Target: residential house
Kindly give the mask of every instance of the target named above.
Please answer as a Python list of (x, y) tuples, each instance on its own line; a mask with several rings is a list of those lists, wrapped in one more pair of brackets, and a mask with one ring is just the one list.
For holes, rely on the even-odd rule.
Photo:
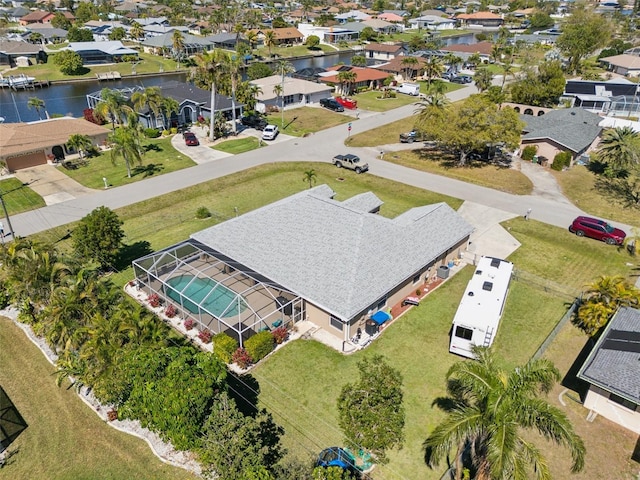
[(371, 63), (376, 64), (385, 63), (398, 56), (406, 54), (406, 50), (402, 43), (394, 44), (369, 43), (365, 45), (364, 50), (365, 56)]
[(537, 155), (546, 159), (551, 162), (559, 152), (571, 152), (572, 162), (590, 151), (597, 145), (602, 129), (599, 125), (602, 119), (599, 115), (580, 108), (551, 110), (542, 116), (520, 115), (520, 119), (526, 123), (520, 145), (521, 149), (529, 145), (537, 146)]
[(405, 18), (402, 16), (390, 11), (387, 11), (377, 15), (377, 18), (384, 21), (395, 24), (403, 24)]
[[(413, 56), (406, 56), (402, 55), (394, 58), (388, 62), (377, 66), (376, 69), (391, 74), (398, 81), (412, 81), (421, 73), (428, 60), (426, 58)], [(408, 58), (416, 58), (416, 64), (409, 64), (404, 61)]]
[[(173, 48), (173, 33), (167, 33), (144, 39), (141, 43), (145, 52), (161, 55), (172, 50)], [(186, 55), (191, 55), (212, 49), (214, 44), (208, 37), (195, 36), (185, 32), (183, 35), (183, 50)]]
[(638, 105), (638, 84), (623, 78), (616, 78), (604, 81), (568, 80), (565, 85), (565, 89), (560, 101), (569, 100), (572, 107), (579, 107), (597, 113), (604, 113), (613, 112), (618, 115), (624, 114), (637, 109)]
[(356, 81), (352, 84), (352, 88), (356, 89), (378, 89), (382, 87), (389, 74), (378, 69), (363, 67), (358, 67), (342, 65), (336, 65), (338, 66), (329, 67), (326, 73), (319, 75), (319, 80), (324, 83), (329, 85), (336, 86), (341, 83), (338, 79), (338, 74), (343, 71), (351, 71), (356, 73)]
[(76, 134), (85, 135), (89, 137), (93, 145), (98, 146), (103, 144), (111, 130), (85, 120), (65, 117), (55, 119), (51, 119), (28, 123), (6, 123), (0, 124), (0, 160), (6, 165), (8, 170), (12, 171), (44, 164), (51, 162), (64, 160), (66, 154), (76, 153), (66, 145), (71, 135)]
[[(53, 18), (57, 12), (51, 12), (39, 10), (35, 10), (20, 18), (20, 25), (29, 25), (35, 23), (50, 23)], [(72, 22), (75, 21), (74, 15), (69, 12), (65, 11), (58, 11), (61, 13), (68, 19)]]
[(456, 20), (442, 16), (430, 15), (422, 15), (422, 16), (408, 20), (411, 28), (418, 29), (425, 29), (430, 31), (451, 30), (456, 27)]
[(168, 34), (172, 36), (175, 31), (182, 32), (183, 36), (189, 34), (189, 28), (185, 26), (177, 26), (154, 24), (142, 26), (142, 30), (144, 31), (145, 38), (153, 38), (153, 37), (166, 35)]
[[(466, 247), (473, 227), (444, 202), (413, 208), (391, 219), (375, 213), (383, 203), (372, 193), (367, 192), (343, 201), (334, 200), (335, 192), (325, 184), (303, 191), (191, 235), (189, 239), (134, 261), (133, 268), (138, 286), (148, 294), (155, 293), (177, 308), (183, 318), (191, 318), (198, 329), (231, 334), (241, 345), (254, 334), (282, 325), (292, 327), (295, 323), (306, 320), (321, 328), (346, 349), (351, 348), (350, 339), (360, 332), (370, 331), (367, 323), (381, 311), (387, 320), (386, 310), (424, 286), (426, 278), (433, 275), (438, 267), (458, 258)], [(196, 281), (225, 293), (226, 302), (201, 300), (188, 295)]]
[(393, 23), (377, 18), (373, 18), (371, 19), (362, 21), (362, 24), (366, 27), (371, 27), (374, 31), (379, 33), (386, 34), (402, 31), (403, 27)]
[(34, 64), (40, 61), (45, 62), (47, 61), (47, 55), (42, 45), (40, 44), (32, 44), (27, 42), (7, 40), (0, 40), (0, 65), (4, 65), (15, 68), (17, 57), (26, 57)]
[(360, 22), (371, 19), (371, 15), (370, 15), (358, 10), (352, 10), (347, 12), (335, 15), (335, 20), (340, 24), (356, 21)]
[(607, 69), (617, 74), (628, 76), (636, 76), (640, 75), (640, 57), (635, 55), (625, 53), (623, 54), (600, 58), (599, 61)]
[(442, 48), (441, 51), (454, 53), (461, 58), (466, 61), (471, 55), (478, 54), (483, 61), (490, 61), (494, 45), (490, 42), (479, 42), (475, 44), (460, 44), (447, 46)]
[[(276, 107), (280, 108), (283, 104), (285, 109), (298, 107), (308, 105), (317, 104), (320, 99), (331, 96), (332, 87), (323, 84), (294, 77), (285, 76), (283, 83), (281, 75), (274, 75), (267, 77), (258, 79), (250, 82), (252, 85), (256, 85), (260, 90), (257, 96), (258, 103), (256, 107), (258, 111), (264, 112), (268, 111), (271, 107)], [(276, 95), (278, 86), (283, 87), (282, 95)]]
[(477, 12), (469, 14), (465, 13), (457, 15), (456, 19), (459, 21), (461, 27), (466, 28), (498, 28), (504, 24), (503, 18), (499, 15), (489, 12)]
[(212, 43), (212, 48), (218, 48), (230, 50), (235, 50), (238, 43), (248, 43), (245, 37), (241, 35), (239, 36), (235, 33), (218, 33), (218, 34), (207, 36), (206, 40)]
[(94, 65), (121, 62), (124, 56), (129, 56), (138, 57), (138, 51), (124, 46), (121, 41), (104, 41), (100, 42), (71, 42), (66, 49), (78, 53), (82, 59), (84, 65)]
[(589, 388), (583, 403), (584, 407), (590, 410), (587, 420), (592, 420), (598, 414), (636, 434), (640, 434), (640, 364), (638, 360), (640, 349), (640, 310), (629, 307), (620, 307), (597, 340), (595, 345), (577, 374), (578, 378), (586, 382)]
[[(29, 25), (26, 33), (22, 35), (25, 40), (32, 43), (37, 43), (54, 44), (66, 41), (68, 30), (53, 27), (50, 23), (42, 24), (38, 24), (34, 23)], [(33, 38), (35, 33), (40, 34), (35, 36), (36, 40), (31, 39)]]

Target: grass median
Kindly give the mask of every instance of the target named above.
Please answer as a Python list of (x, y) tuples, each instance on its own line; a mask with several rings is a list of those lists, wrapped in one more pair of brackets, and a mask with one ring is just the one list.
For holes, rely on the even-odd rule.
[[(18, 179), (14, 177), (0, 181), (0, 193), (8, 211), (9, 215), (11, 215), (31, 210), (45, 206), (45, 202), (42, 197), (32, 190)], [(0, 215), (4, 216), (4, 212), (0, 212)]]
[(260, 140), (254, 137), (246, 137), (232, 140), (225, 141), (215, 145), (210, 148), (224, 152), (232, 154), (239, 154), (256, 149), (260, 147)]

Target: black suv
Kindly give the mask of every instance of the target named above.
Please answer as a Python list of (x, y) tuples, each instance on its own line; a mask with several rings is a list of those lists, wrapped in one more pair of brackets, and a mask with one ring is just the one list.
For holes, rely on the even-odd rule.
[(258, 130), (263, 130), (269, 124), (264, 118), (259, 115), (249, 115), (241, 118), (241, 123), (245, 126), (254, 128)]
[(319, 102), (322, 107), (338, 112), (344, 112), (344, 107), (333, 98), (325, 98), (320, 100)]

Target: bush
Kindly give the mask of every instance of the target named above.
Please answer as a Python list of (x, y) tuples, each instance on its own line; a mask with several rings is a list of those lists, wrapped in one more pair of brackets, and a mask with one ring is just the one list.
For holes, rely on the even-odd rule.
[(176, 316), (177, 314), (177, 310), (175, 306), (171, 304), (169, 304), (165, 309), (164, 313), (168, 318), (172, 318)]
[(250, 338), (245, 343), (245, 347), (250, 356), (255, 362), (259, 361), (271, 352), (274, 348), (274, 338), (269, 330), (258, 333)]
[(271, 332), (274, 340), (276, 344), (281, 344), (285, 341), (287, 340), (289, 333), (286, 327), (282, 326), (277, 328)]
[(553, 162), (551, 166), (552, 169), (558, 171), (562, 171), (564, 167), (568, 167), (571, 162), (571, 152), (561, 152), (556, 155)]
[(206, 344), (211, 342), (212, 337), (212, 333), (207, 330), (203, 330), (198, 332), (198, 337), (202, 342)]
[(196, 212), (196, 218), (199, 219), (205, 219), (211, 217), (211, 213), (210, 212), (207, 208), (203, 206), (204, 207), (199, 207)]
[(162, 131), (162, 136), (166, 136), (165, 137), (170, 135), (170, 131), (165, 129), (165, 130)]
[(524, 160), (528, 161), (532, 161), (537, 152), (537, 147), (532, 145), (529, 145), (524, 148), (522, 152), (521, 158)]
[(238, 343), (235, 339), (224, 333), (219, 333), (213, 337), (213, 347), (214, 353), (219, 359), (225, 363), (231, 363), (233, 353), (238, 349)]
[(173, 127), (170, 129), (170, 133), (173, 135), (177, 134), (178, 132), (178, 131), (177, 127)]
[(154, 308), (158, 307), (160, 304), (160, 298), (158, 294), (154, 293), (152, 293), (148, 298), (148, 302), (151, 307)]
[(114, 421), (118, 419), (118, 414), (117, 410), (112, 410), (114, 409), (107, 411), (107, 417), (108, 421)]
[(154, 128), (146, 128), (145, 127), (144, 132), (145, 137), (150, 138), (158, 138), (161, 134), (161, 133), (158, 129)]
[(232, 355), (232, 362), (237, 364), (240, 368), (245, 369), (249, 367), (253, 362), (251, 357), (246, 350), (242, 348), (238, 348)]
[(194, 324), (194, 323), (193, 319), (189, 319), (191, 318), (188, 319), (184, 321), (184, 326), (187, 331), (191, 330), (193, 328)]

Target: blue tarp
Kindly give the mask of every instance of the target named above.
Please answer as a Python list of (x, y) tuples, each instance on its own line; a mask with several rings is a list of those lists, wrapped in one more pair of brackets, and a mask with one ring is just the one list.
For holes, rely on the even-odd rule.
[(392, 319), (392, 317), (390, 314), (383, 311), (379, 311), (372, 315), (371, 320), (372, 320), (379, 325), (381, 325), (387, 321)]

